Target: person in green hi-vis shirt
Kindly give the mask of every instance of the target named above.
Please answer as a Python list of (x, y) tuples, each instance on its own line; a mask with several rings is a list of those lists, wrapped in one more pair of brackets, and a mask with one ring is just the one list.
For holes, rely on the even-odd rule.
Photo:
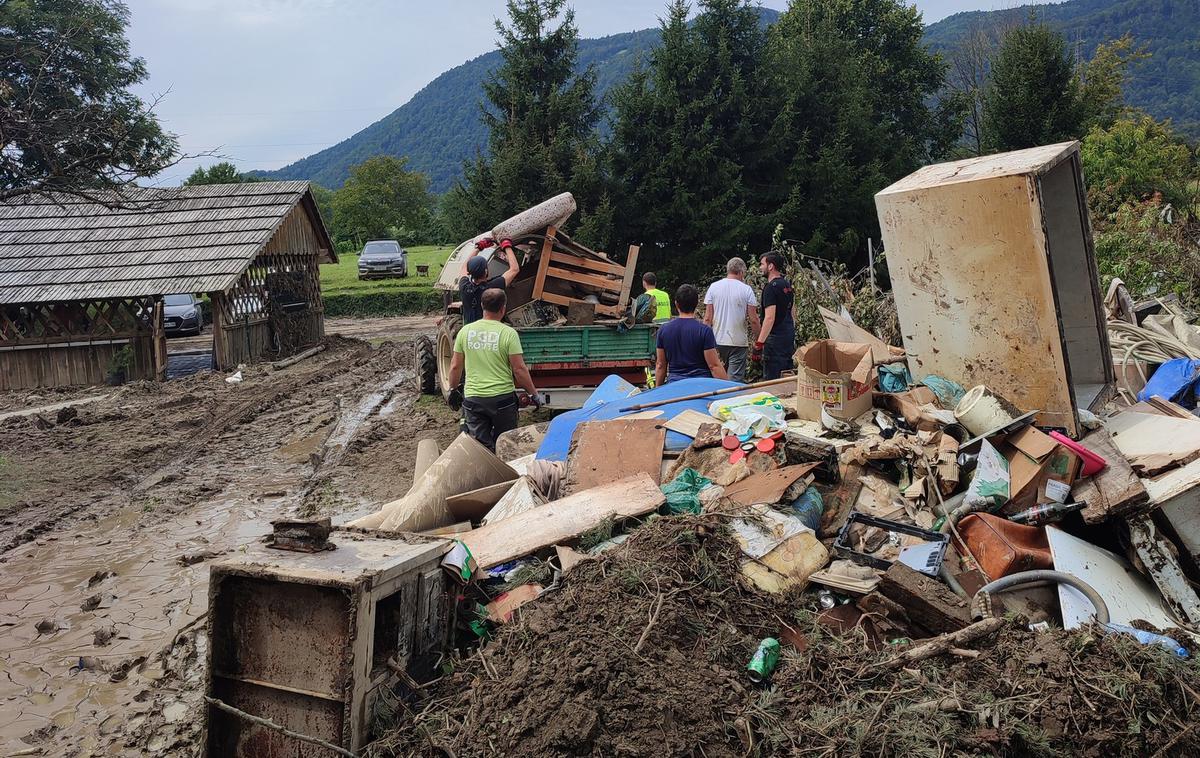
[(656, 288), (657, 282), (656, 275), (652, 272), (646, 272), (643, 276), (642, 281), (645, 293), (653, 298), (656, 303), (655, 321), (665, 321), (671, 319), (671, 310), (670, 299), (667, 293)]

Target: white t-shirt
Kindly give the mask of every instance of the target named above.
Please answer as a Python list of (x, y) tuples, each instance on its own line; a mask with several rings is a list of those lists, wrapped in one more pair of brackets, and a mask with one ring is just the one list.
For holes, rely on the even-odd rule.
[(758, 302), (753, 290), (750, 286), (739, 280), (727, 277), (712, 284), (707, 291), (704, 299), (705, 307), (713, 309), (713, 328), (718, 346), (748, 347), (747, 316), (747, 307), (757, 307)]

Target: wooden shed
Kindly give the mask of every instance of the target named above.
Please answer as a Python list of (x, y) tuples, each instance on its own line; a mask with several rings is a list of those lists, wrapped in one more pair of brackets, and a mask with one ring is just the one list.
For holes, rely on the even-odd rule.
[(120, 370), (129, 379), (163, 379), (167, 359), (162, 325), (162, 296), (176, 293), (205, 293), (211, 299), (214, 368), (224, 370), (263, 358), (289, 355), (324, 338), (318, 265), (337, 260), (307, 182), (266, 182), (160, 189), (134, 189), (103, 203), (76, 197), (30, 198), (0, 204), (0, 390), (101, 383)]

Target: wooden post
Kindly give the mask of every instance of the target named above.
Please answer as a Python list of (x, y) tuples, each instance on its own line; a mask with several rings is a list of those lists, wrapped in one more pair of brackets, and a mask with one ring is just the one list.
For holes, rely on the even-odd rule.
[(544, 287), (547, 274), (551, 261), (557, 228), (552, 226), (546, 228), (544, 243), (540, 255), (532, 293), (533, 300), (544, 299)]
[(164, 323), (164, 304), (161, 297), (156, 297), (152, 311), (152, 352), (155, 378), (156, 382), (166, 380), (167, 358), (166, 341)]
[(625, 266), (625, 271), (620, 294), (617, 306), (619, 310), (623, 312), (629, 303), (630, 296), (638, 258), (640, 250), (640, 246), (636, 245), (630, 245)]

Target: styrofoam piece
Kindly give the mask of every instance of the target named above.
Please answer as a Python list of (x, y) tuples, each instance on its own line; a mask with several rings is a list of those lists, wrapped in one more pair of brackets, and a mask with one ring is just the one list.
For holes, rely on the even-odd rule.
[[(1156, 588), (1138, 573), (1122, 558), (1053, 526), (1047, 526), (1046, 532), (1054, 562), (1055, 570), (1075, 576), (1093, 587), (1107, 604), (1111, 622), (1128, 625), (1135, 620), (1143, 620), (1159, 628), (1178, 628), (1178, 623), (1171, 616)], [(1083, 594), (1068, 586), (1060, 585), (1058, 591), (1064, 628), (1073, 629), (1090, 622), (1093, 617), (1092, 605)]]

